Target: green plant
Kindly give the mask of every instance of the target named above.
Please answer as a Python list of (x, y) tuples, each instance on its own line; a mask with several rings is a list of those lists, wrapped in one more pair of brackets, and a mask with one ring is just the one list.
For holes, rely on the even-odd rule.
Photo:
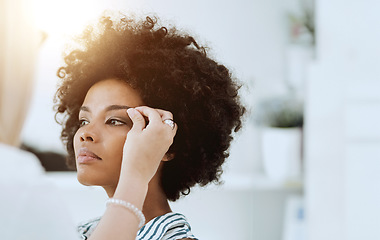
[(303, 105), (300, 101), (290, 97), (281, 97), (275, 98), (267, 99), (261, 102), (258, 107), (256, 113), (257, 111), (256, 119), (259, 124), (266, 126), (282, 128), (301, 127), (303, 126)]
[(301, 41), (305, 41), (306, 36), (309, 42), (310, 40), (310, 44), (315, 45), (315, 29), (314, 4), (306, 2), (302, 0), (300, 2), (301, 7), (300, 12), (292, 12), (288, 14), (288, 19), (290, 26), (290, 32), (291, 40), (297, 42)]

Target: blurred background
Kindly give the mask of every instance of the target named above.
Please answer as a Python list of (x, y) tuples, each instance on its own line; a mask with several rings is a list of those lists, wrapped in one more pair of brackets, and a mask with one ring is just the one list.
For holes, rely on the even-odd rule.
[[(99, 216), (103, 213), (107, 196), (101, 188), (81, 186), (76, 180), (75, 172), (68, 171), (64, 164), (65, 151), (59, 137), (61, 128), (54, 120), (53, 99), (58, 81), (56, 71), (62, 63), (62, 54), (73, 35), (80, 33), (88, 23), (93, 22), (106, 9), (132, 13), (138, 16), (158, 15), (164, 25), (175, 25), (194, 35), (199, 42), (211, 48), (210, 55), (231, 69), (235, 77), (243, 83), (242, 98), (249, 109), (243, 130), (235, 136), (230, 156), (224, 168), (223, 185), (194, 189), (190, 195), (171, 204), (173, 209), (186, 215), (192, 225), (193, 233), (200, 239), (329, 240), (380, 239), (380, 127), (380, 9), (380, 2), (376, 0), (355, 1), (307, 0), (238, 0), (232, 1), (218, 0), (184, 2), (168, 0), (68, 0), (64, 1), (32, 0), (0, 0), (0, 17), (0, 141), (32, 152), (39, 158), (49, 180), (57, 186), (75, 224)], [(8, 118), (11, 112), (17, 116), (16, 120)]]

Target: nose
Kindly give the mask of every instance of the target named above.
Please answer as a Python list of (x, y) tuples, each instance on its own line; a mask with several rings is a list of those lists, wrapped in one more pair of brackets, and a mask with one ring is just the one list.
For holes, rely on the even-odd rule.
[(87, 130), (83, 130), (80, 134), (80, 141), (83, 142), (96, 142), (97, 140), (96, 134), (92, 131), (88, 129), (89, 130), (85, 129)]

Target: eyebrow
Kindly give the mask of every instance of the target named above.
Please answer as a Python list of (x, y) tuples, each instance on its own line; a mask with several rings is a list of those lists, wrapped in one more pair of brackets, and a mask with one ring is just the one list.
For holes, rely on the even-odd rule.
[[(119, 110), (123, 109), (127, 109), (131, 108), (131, 107), (124, 105), (111, 105), (107, 107), (106, 107), (105, 111)], [(82, 111), (91, 112), (89, 108), (85, 106), (81, 106), (79, 110)]]

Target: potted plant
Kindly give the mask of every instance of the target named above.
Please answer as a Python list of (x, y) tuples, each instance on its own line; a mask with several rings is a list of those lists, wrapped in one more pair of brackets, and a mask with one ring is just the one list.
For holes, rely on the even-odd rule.
[(263, 168), (268, 177), (272, 179), (281, 181), (298, 180), (301, 174), (302, 139), (303, 115), (303, 105), (301, 101), (291, 97), (277, 97), (275, 98), (267, 99), (261, 102), (257, 110), (257, 118), (261, 131)]

